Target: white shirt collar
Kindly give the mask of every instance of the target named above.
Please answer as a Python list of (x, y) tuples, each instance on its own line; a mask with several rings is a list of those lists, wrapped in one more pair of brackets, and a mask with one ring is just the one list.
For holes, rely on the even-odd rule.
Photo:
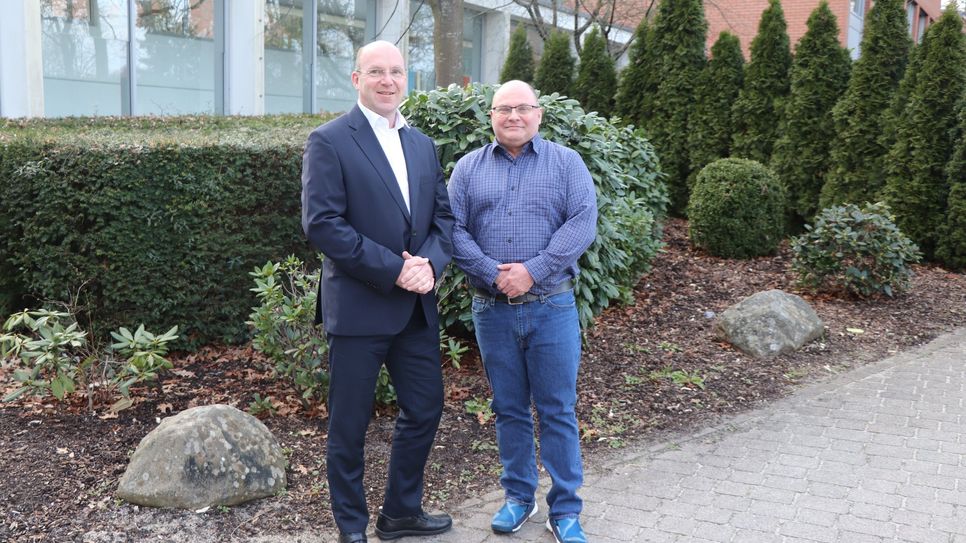
[(357, 101), (357, 104), (367, 119), (374, 130), (378, 129), (389, 130), (398, 130), (408, 125), (406, 120), (398, 109), (395, 112), (395, 126), (392, 128), (389, 127), (389, 120), (363, 105), (361, 101)]

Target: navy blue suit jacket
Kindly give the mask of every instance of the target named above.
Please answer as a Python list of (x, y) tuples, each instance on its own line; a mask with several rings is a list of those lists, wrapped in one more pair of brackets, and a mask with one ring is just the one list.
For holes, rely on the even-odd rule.
[(327, 333), (352, 336), (397, 334), (404, 328), (412, 316), (414, 305), (420, 302), (430, 327), (438, 326), (435, 290), (421, 296), (394, 285), (403, 265), (402, 251), (431, 260), (437, 282), (452, 257), (452, 235), (453, 219), (444, 178), (432, 140), (413, 127), (407, 126), (399, 131), (407, 168), (411, 212), (407, 209), (391, 167), (365, 115), (356, 105), (351, 111), (315, 129), (309, 136), (303, 156), (302, 187), (302, 224), (309, 241), (324, 254), (316, 322), (322, 322)]

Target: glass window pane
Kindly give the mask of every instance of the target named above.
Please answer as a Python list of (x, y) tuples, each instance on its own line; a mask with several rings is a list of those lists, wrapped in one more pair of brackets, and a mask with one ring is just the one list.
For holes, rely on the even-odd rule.
[(136, 38), (138, 47), (137, 64), (136, 114), (213, 114), (215, 107), (214, 87), (215, 83), (214, 50), (214, 0), (137, 0)]
[(410, 6), (412, 22), (409, 32), (409, 63), (408, 67), (409, 75), (409, 90), (427, 90), (436, 88), (433, 33), (434, 18), (430, 7), (427, 2), (411, 1)]
[(482, 13), (464, 8), (463, 53), (463, 58), (464, 84), (472, 82), (477, 82), (481, 80), (482, 66), (482, 60), (481, 56), (482, 50), (483, 28), (483, 22), (484, 18)]
[(79, 115), (122, 115), (122, 80), (126, 79), (128, 35), (126, 0), (42, 0), (41, 4), (45, 115), (53, 117)]
[(366, 36), (375, 34), (373, 30), (367, 27), (374, 23), (367, 18), (368, 4), (367, 0), (320, 0), (318, 8), (318, 31), (316, 89), (316, 110), (334, 112), (348, 111), (356, 102), (357, 94), (351, 83), (351, 73), (354, 68), (356, 50), (365, 44)]
[[(411, 2), (413, 21), (409, 34), (409, 90), (428, 90), (436, 87), (434, 56), (434, 38), (433, 33), (434, 19), (430, 6), (424, 2), (415, 1)], [(483, 17), (481, 13), (464, 7), (463, 22), (463, 37), (462, 56), (463, 84), (481, 80), (481, 60), (483, 25)]]
[(264, 37), (265, 43), (265, 112), (270, 114), (283, 113), (297, 113), (302, 111), (303, 27), (303, 0), (266, 0)]

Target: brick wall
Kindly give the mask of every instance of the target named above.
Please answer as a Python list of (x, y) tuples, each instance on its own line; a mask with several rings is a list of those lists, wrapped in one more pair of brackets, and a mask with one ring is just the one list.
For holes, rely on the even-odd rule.
[[(757, 32), (761, 14), (768, 6), (768, 0), (705, 0), (705, 10), (709, 25), (707, 48), (708, 52), (722, 30), (728, 30), (739, 37), (746, 60), (750, 58), (750, 45)], [(820, 0), (782, 0), (782, 6), (788, 26), (788, 32), (793, 51), (795, 45), (807, 30), (807, 20), (812, 11), (819, 5)], [(840, 31), (840, 43), (847, 46), (848, 19), (850, 7), (850, 0), (828, 0), (829, 6), (836, 17)], [(917, 5), (929, 15), (930, 23), (941, 15), (941, 0), (918, 0)], [(866, 10), (870, 9), (872, 1), (867, 0)]]

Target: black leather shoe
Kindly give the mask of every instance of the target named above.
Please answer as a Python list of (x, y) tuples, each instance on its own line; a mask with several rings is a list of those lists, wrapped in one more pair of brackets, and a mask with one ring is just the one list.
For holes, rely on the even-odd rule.
[(424, 512), (417, 515), (398, 519), (394, 519), (381, 514), (378, 517), (375, 527), (376, 535), (382, 540), (391, 540), (406, 536), (425, 536), (443, 533), (449, 530), (452, 526), (452, 518), (446, 513), (431, 515)]
[(367, 543), (367, 537), (365, 533), (361, 532), (356, 532), (350, 533), (340, 532), (339, 539), (339, 543)]

